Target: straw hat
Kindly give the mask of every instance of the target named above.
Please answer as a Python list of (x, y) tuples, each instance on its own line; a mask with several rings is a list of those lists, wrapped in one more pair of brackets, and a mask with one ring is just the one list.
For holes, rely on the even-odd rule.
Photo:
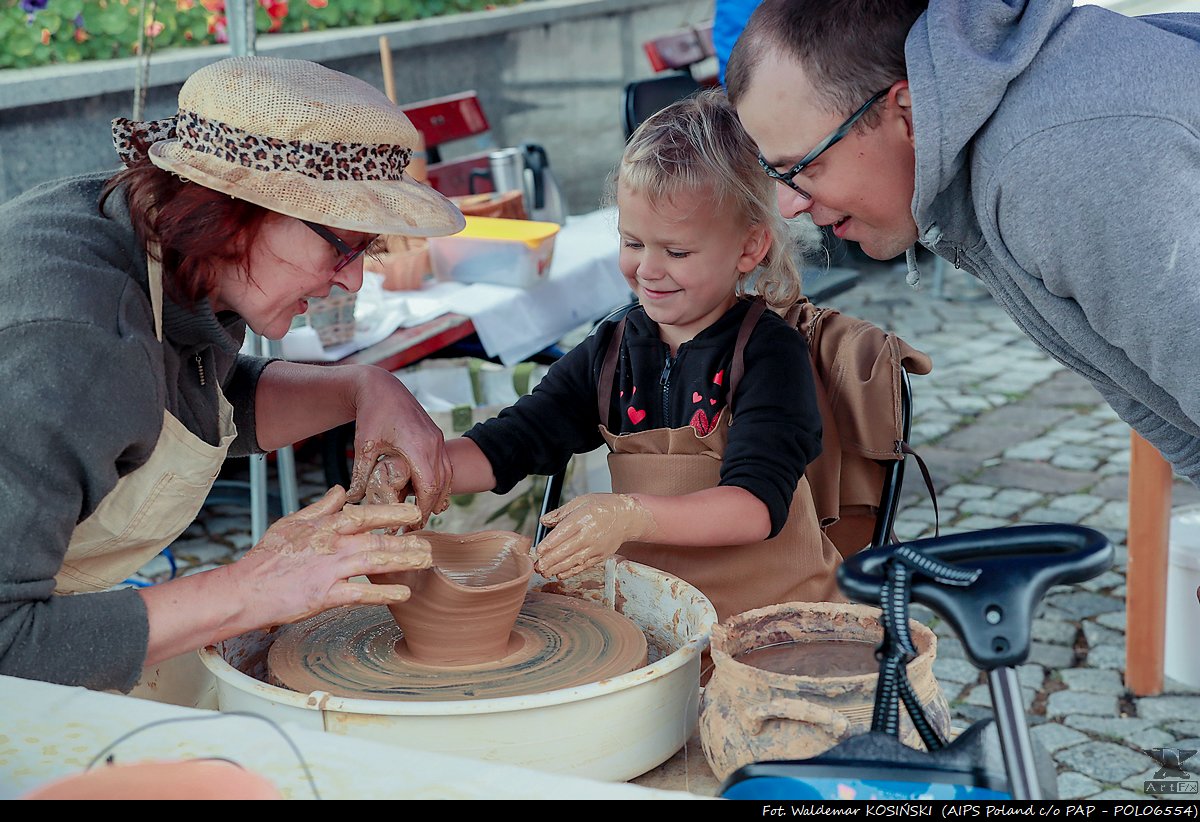
[(410, 121), (384, 94), (361, 80), (308, 61), (253, 56), (224, 59), (194, 72), (180, 89), (178, 114), (160, 121), (136, 122), (120, 118), (113, 121), (114, 142), (127, 166), (136, 158), (130, 137), (137, 132), (150, 144), (149, 159), (157, 166), (199, 184), (289, 216), (351, 231), (424, 237), (455, 234), (466, 225), (462, 214), (447, 198), (404, 173), (419, 136)]

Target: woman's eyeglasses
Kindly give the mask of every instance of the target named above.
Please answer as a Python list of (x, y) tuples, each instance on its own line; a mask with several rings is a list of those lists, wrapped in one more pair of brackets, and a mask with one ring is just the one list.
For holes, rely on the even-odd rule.
[(370, 246), (374, 243), (376, 238), (372, 237), (357, 247), (352, 247), (326, 227), (316, 223), (302, 220), (304, 224), (334, 247), (341, 255), (333, 269), (334, 274), (339, 272), (368, 250)]

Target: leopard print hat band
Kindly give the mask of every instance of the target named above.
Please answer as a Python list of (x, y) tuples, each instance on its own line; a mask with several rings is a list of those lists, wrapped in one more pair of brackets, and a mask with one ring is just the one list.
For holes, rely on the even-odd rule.
[(140, 122), (120, 118), (113, 121), (113, 142), (125, 165), (137, 162), (140, 149), (155, 166), (195, 183), (294, 218), (355, 231), (424, 237), (454, 234), (466, 225), (462, 214), (446, 197), (404, 173), (419, 137), (408, 116), (379, 90), (360, 79), (309, 61), (246, 55), (219, 60), (194, 72), (180, 89), (176, 114), (164, 119)]
[(137, 140), (146, 147), (161, 140), (171, 139), (175, 138), (175, 126), (176, 118), (172, 116), (164, 119), (140, 122), (124, 118), (116, 118), (112, 120), (112, 137), (114, 146), (123, 165), (128, 168), (136, 164), (144, 153), (138, 151)]
[(114, 146), (124, 165), (129, 167), (139, 159), (134, 136), (140, 137), (146, 146), (162, 140), (179, 140), (181, 148), (214, 156), (246, 168), (267, 172), (284, 170), (296, 172), (318, 180), (400, 180), (413, 152), (409, 147), (390, 145), (361, 145), (288, 140), (253, 134), (231, 125), (207, 119), (193, 112), (181, 111), (176, 116), (153, 121), (139, 122), (123, 118), (113, 119), (112, 126)]

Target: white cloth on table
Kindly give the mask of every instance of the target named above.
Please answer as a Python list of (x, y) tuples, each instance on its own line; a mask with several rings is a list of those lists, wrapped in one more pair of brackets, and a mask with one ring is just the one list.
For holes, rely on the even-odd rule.
[(334, 362), (383, 340), (400, 327), (413, 327), (450, 311), (469, 317), (486, 353), (507, 365), (515, 364), (557, 342), (573, 329), (602, 317), (631, 299), (631, 293), (617, 266), (620, 247), (615, 208), (608, 208), (569, 218), (556, 237), (549, 275), (544, 282), (527, 289), (496, 285), (435, 282), (418, 291), (385, 291), (381, 276), (368, 272), (355, 304), (356, 334), (350, 342), (323, 349), (314, 330), (306, 326), (292, 328), (281, 343), (284, 358), (314, 362)]

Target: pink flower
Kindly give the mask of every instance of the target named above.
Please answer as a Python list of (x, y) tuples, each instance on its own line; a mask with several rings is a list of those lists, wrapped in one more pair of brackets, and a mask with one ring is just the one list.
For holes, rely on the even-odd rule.
[(157, 37), (164, 29), (165, 25), (158, 21), (152, 21), (146, 24), (146, 35), (151, 38)]

